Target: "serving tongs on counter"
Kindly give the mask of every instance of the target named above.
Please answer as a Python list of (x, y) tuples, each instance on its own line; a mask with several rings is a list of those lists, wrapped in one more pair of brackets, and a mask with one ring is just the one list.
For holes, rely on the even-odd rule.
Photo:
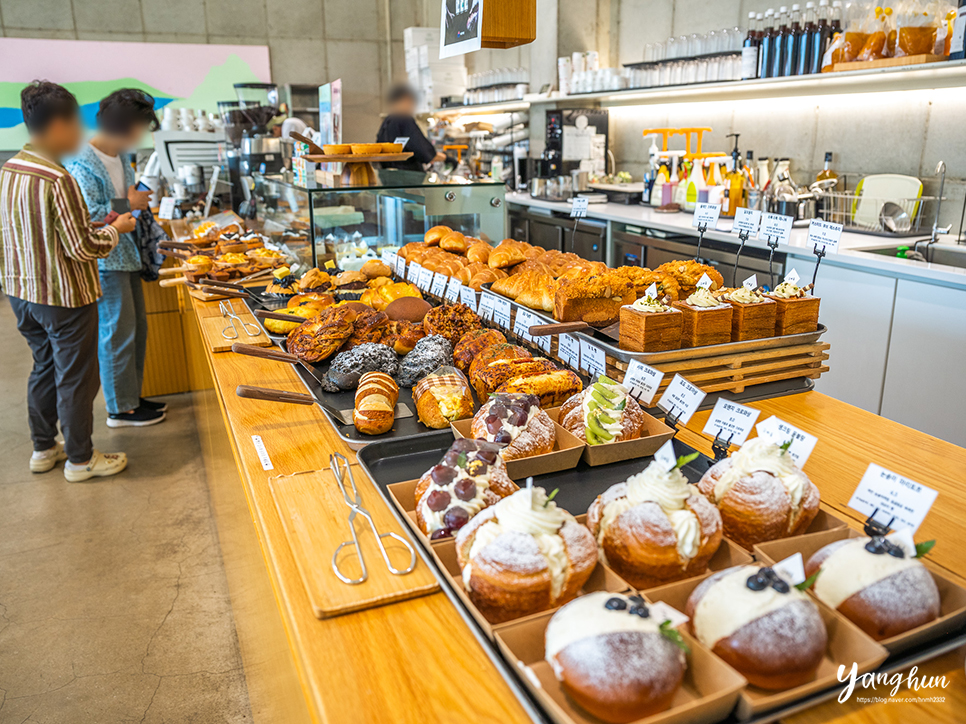
[[(330, 467), (346, 503), (350, 510), (348, 520), (352, 539), (341, 543), (336, 549), (332, 558), (332, 568), (337, 577), (344, 583), (351, 585), (361, 584), (367, 580), (368, 574), (354, 522), (356, 516), (360, 515), (366, 519), (375, 535), (385, 564), (392, 575), (404, 575), (413, 571), (416, 565), (416, 551), (410, 542), (395, 532), (379, 533), (371, 514), (362, 505), (362, 499), (354, 480), (349, 462), (342, 454), (336, 453), (330, 455)], [(400, 543), (409, 551), (410, 561), (408, 568), (402, 569), (394, 568), (383, 540), (388, 537)], [(345, 574), (339, 566), (339, 555), (347, 546), (353, 546), (359, 561), (361, 576), (355, 579)], [(346, 478), (351, 489), (351, 495), (346, 486)]]
[[(238, 340), (242, 331), (250, 337), (256, 337), (261, 335), (262, 331), (258, 325), (247, 322), (236, 313), (230, 300), (219, 301), (219, 310), (228, 323), (222, 331), (222, 337), (227, 340)], [(241, 331), (237, 326), (241, 324)]]

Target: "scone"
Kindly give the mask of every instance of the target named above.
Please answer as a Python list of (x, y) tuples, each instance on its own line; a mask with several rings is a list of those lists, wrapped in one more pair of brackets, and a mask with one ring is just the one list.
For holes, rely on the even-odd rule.
[(471, 426), (471, 434), (474, 438), (490, 441), (505, 446), (500, 451), (501, 457), (506, 461), (544, 454), (552, 451), (556, 436), (556, 429), (552, 420), (540, 407), (539, 398), (532, 395), (500, 393), (489, 399), (474, 416)]
[(465, 587), (470, 599), (488, 621), (498, 623), (559, 606), (574, 598), (592, 573), (597, 561), (597, 550), (590, 532), (578, 523), (571, 514), (557, 507), (541, 488), (519, 490), (473, 517), (456, 535), (456, 548)]
[(640, 438), (646, 426), (646, 417), (638, 402), (630, 396), (626, 388), (605, 376), (600, 376), (597, 382), (565, 401), (560, 410), (560, 425), (590, 445), (604, 444)]

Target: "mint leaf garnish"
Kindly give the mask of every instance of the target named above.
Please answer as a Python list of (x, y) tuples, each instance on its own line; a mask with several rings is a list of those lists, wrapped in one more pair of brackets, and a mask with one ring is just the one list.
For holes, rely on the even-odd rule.
[(676, 468), (679, 469), (683, 468), (686, 465), (697, 458), (700, 454), (699, 452), (695, 452), (689, 455), (681, 456), (677, 460)]
[(936, 540), (927, 541), (915, 544), (916, 552), (915, 558), (922, 558), (929, 553), (936, 543)]
[(659, 628), (661, 635), (662, 635), (686, 653), (690, 653), (689, 647), (678, 630), (674, 629), (670, 620), (666, 620), (661, 623)]
[(555, 488), (550, 494), (547, 498), (545, 502), (543, 507), (548, 507), (549, 503), (554, 499), (556, 495), (559, 491), (559, 488)]
[(800, 591), (805, 591), (812, 587), (821, 572), (821, 568), (814, 573), (814, 574), (794, 587)]

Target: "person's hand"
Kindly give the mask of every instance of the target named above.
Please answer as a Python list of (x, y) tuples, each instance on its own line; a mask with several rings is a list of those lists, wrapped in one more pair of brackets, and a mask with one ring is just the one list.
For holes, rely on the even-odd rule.
[(120, 234), (133, 232), (136, 226), (136, 220), (131, 213), (124, 213), (116, 218), (110, 225), (116, 229)]
[(433, 157), (433, 162), (440, 162), (445, 161), (447, 157), (445, 153), (441, 152), (437, 152), (434, 158)]
[(153, 193), (149, 190), (143, 191), (138, 191), (134, 185), (128, 187), (127, 197), (132, 210), (144, 211), (148, 209), (150, 197)]

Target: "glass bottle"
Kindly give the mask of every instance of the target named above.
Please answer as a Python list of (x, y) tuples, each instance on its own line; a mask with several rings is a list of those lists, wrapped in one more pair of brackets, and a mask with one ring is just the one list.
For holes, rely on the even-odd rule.
[(814, 74), (821, 72), (822, 61), (830, 39), (830, 28), (828, 14), (828, 0), (820, 0), (816, 16), (815, 26), (808, 37), (809, 53), (809, 61), (808, 74)]
[(749, 12), (749, 25), (747, 33), (743, 43), (741, 61), (741, 79), (752, 79), (757, 77), (758, 73), (758, 59), (761, 39), (760, 20), (755, 12)]
[(811, 37), (816, 27), (816, 15), (814, 2), (806, 2), (805, 11), (802, 21), (801, 37), (798, 50), (796, 68), (796, 75), (807, 75), (810, 71), (811, 47)]
[(835, 0), (832, 4), (832, 10), (830, 16), (830, 37), (834, 37), (835, 34), (842, 31), (842, 2), (839, 0)]
[(758, 77), (763, 78), (771, 77), (772, 57), (774, 53), (775, 41), (774, 10), (769, 8), (764, 15), (764, 23), (761, 34), (761, 40), (759, 56)]
[(793, 4), (789, 17), (788, 28), (788, 32), (784, 40), (782, 75), (786, 77), (795, 76), (797, 69), (798, 54), (802, 37), (801, 14), (800, 5)]
[(789, 33), (788, 20), (788, 10), (786, 6), (781, 6), (776, 21), (775, 43), (771, 63), (770, 77), (777, 78), (783, 75), (785, 55), (785, 43)]
[[(831, 167), (833, 156), (833, 152), (825, 152), (824, 168), (816, 175), (816, 181), (819, 182), (829, 179), (835, 179), (837, 184), (838, 175)], [(830, 187), (835, 189), (835, 186)]]

